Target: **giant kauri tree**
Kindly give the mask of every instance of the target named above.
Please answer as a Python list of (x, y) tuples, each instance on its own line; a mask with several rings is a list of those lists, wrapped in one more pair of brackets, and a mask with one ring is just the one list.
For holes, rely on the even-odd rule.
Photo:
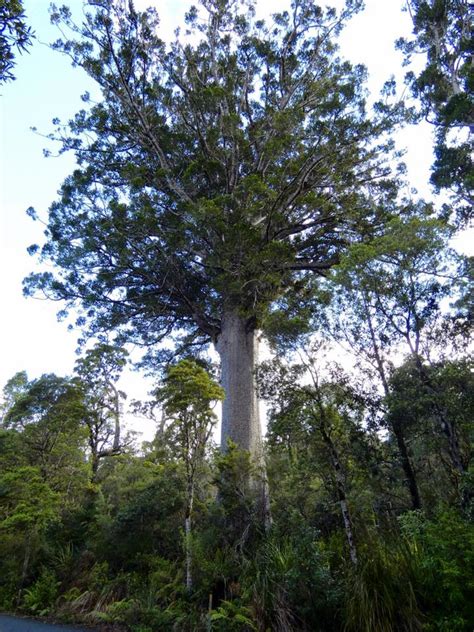
[(185, 30), (168, 46), (157, 35), (158, 16), (152, 8), (140, 14), (129, 1), (91, 0), (82, 25), (75, 24), (67, 8), (55, 9), (53, 18), (69, 36), (55, 45), (98, 84), (102, 98), (84, 97), (86, 105), (67, 126), (57, 126), (63, 151), (74, 151), (78, 167), (62, 185), (59, 199), (51, 206), (42, 259), (53, 262), (56, 271), (31, 275), (26, 286), (29, 293), (43, 291), (49, 296), (84, 308), (80, 321), (94, 332), (115, 331), (122, 340), (135, 341), (150, 350), (149, 359), (156, 358), (162, 342), (173, 337), (177, 351), (214, 343), (220, 356), (226, 397), (223, 407), (222, 446), (230, 439), (257, 456), (261, 439), (254, 376), (260, 330), (264, 331), (268, 316), (288, 304), (288, 296), (303, 305), (310, 284), (337, 263), (342, 252), (356, 240), (366, 240), (383, 226), (384, 211), (396, 195), (386, 162), (393, 148), (388, 134), (400, 111), (380, 101), (368, 116), (365, 100), (364, 69), (340, 59), (334, 40), (347, 19), (360, 8), (360, 2), (349, 0), (341, 14), (319, 7), (310, 0), (295, 0), (289, 10), (273, 16), (267, 23), (256, 18), (254, 3), (206, 0), (187, 13)]

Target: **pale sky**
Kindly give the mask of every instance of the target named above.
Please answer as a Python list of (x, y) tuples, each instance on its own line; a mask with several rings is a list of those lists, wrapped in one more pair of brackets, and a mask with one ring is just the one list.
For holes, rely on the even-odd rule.
[[(0, 86), (1, 136), (0, 165), (0, 275), (2, 304), (0, 312), (0, 389), (17, 371), (26, 370), (30, 379), (51, 372), (61, 375), (71, 374), (74, 364), (77, 332), (68, 332), (66, 324), (57, 322), (56, 313), (60, 306), (51, 302), (22, 298), (22, 279), (29, 273), (38, 269), (36, 260), (25, 252), (31, 243), (41, 242), (43, 226), (26, 216), (25, 210), (32, 205), (40, 217), (46, 218), (48, 207), (53, 200), (62, 181), (74, 168), (73, 154), (54, 158), (44, 158), (42, 151), (45, 147), (53, 148), (47, 139), (31, 131), (34, 126), (45, 135), (53, 129), (51, 121), (55, 116), (66, 120), (83, 106), (79, 96), (91, 87), (82, 70), (72, 68), (68, 59), (49, 49), (47, 45), (60, 35), (49, 23), (48, 0), (24, 0), (28, 22), (38, 37), (29, 53), (18, 57), (15, 71), (16, 81)], [(351, 21), (341, 39), (343, 55), (354, 62), (365, 64), (369, 70), (371, 93), (377, 93), (392, 73), (402, 78), (401, 55), (394, 48), (394, 39), (412, 32), (407, 14), (402, 12), (403, 0), (366, 0), (366, 10)], [(399, 145), (409, 148), (405, 160), (408, 166), (410, 183), (425, 197), (431, 196), (428, 184), (433, 130), (427, 124), (403, 131), (398, 138)], [(154, 4), (160, 13), (162, 38), (169, 39), (190, 3), (170, 0), (136, 0), (137, 9)], [(141, 375), (133, 374), (122, 380), (121, 386), (131, 398), (144, 396), (147, 388)], [(288, 6), (283, 0), (273, 0), (267, 3), (260, 0), (257, 8), (261, 16)], [(81, 14), (82, 0), (64, 0), (76, 16)], [(150, 437), (153, 429), (144, 427), (145, 436)], [(404, 88), (400, 79), (400, 91)]]

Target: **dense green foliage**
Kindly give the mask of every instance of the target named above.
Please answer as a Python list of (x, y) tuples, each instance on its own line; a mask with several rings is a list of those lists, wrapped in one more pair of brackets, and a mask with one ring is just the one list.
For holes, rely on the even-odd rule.
[(26, 285), (28, 293), (41, 292), (84, 309), (80, 322), (95, 331), (111, 330), (148, 347), (153, 358), (160, 349), (159, 343), (173, 334), (185, 349), (217, 340), (225, 312), (238, 312), (249, 329), (265, 326), (267, 313), (276, 300), (290, 292), (298, 294), (334, 265), (352, 242), (375, 234), (392, 211), (396, 192), (396, 168), (388, 163), (394, 147), (388, 134), (404, 110), (379, 101), (369, 115), (364, 90), (365, 69), (340, 59), (335, 41), (346, 20), (360, 8), (360, 2), (349, 2), (342, 13), (318, 7), (310, 0), (299, 1), (268, 24), (256, 19), (254, 5), (212, 0), (188, 12), (186, 26), (192, 36), (181, 33), (170, 46), (156, 36), (157, 16), (154, 10), (138, 13), (129, 2), (90, 2), (83, 25), (76, 25), (68, 9), (57, 9), (52, 17), (71, 38), (58, 41), (55, 48), (68, 55), (95, 80), (103, 98), (98, 104), (84, 96), (85, 106), (69, 125), (59, 125), (53, 137), (77, 156), (78, 169), (64, 182), (59, 200), (51, 206), (42, 260), (54, 262), (55, 270), (32, 275)]
[[(0, 448), (2, 475), (0, 479), (0, 608), (96, 624), (109, 623), (137, 632), (165, 630), (388, 631), (470, 631), (474, 622), (472, 479), (469, 463), (474, 398), (472, 366), (466, 354), (444, 359), (448, 339), (430, 338), (429, 355), (411, 353), (396, 367), (385, 343), (386, 390), (377, 387), (377, 374), (363, 369), (369, 355), (356, 351), (354, 368), (347, 372), (331, 360), (330, 341), (293, 343), (293, 351), (259, 366), (259, 390), (268, 403), (267, 468), (272, 517), (271, 527), (265, 531), (256, 509), (254, 467), (250, 455), (231, 444), (226, 454), (211, 451), (212, 404), (224, 394), (201, 365), (188, 359), (170, 367), (165, 378), (139, 410), (147, 412), (162, 404), (164, 415), (154, 440), (141, 448), (105, 453), (96, 466), (88, 437), (87, 406), (97, 407), (97, 399), (84, 397), (85, 383), (49, 375), (29, 382), (25, 374), (16, 375), (5, 388)], [(420, 502), (414, 504), (403, 458), (409, 458)], [(461, 461), (461, 471), (453, 461), (451, 438), (443, 421), (449, 420)], [(403, 455), (395, 430), (401, 434), (408, 453)], [(334, 275), (340, 295), (347, 290)], [(439, 312), (438, 319), (453, 319)]]
[[(72, 380), (47, 375), (31, 382), (22, 372), (5, 386), (0, 456), (4, 473), (0, 482), (0, 546), (2, 553), (1, 607), (96, 623), (113, 622), (132, 630), (267, 630), (466, 631), (472, 628), (474, 533), (472, 524), (473, 478), (470, 462), (474, 400), (472, 362), (466, 351), (470, 322), (466, 315), (466, 266), (447, 246), (448, 227), (434, 218), (424, 204), (405, 211), (403, 220), (391, 220), (384, 234), (367, 245), (356, 245), (314, 295), (305, 328), (326, 333), (273, 337), (280, 354), (259, 367), (259, 390), (268, 403), (266, 458), (273, 524), (265, 531), (257, 510), (258, 474), (249, 454), (230, 444), (226, 454), (213, 453), (208, 442), (215, 418), (211, 406), (224, 395), (200, 362), (186, 359), (170, 367), (148, 401), (135, 407), (158, 423), (155, 440), (138, 450), (105, 448), (97, 461), (91, 439), (91, 419), (103, 419), (106, 443), (110, 411), (110, 383), (124, 362), (123, 352), (102, 344), (85, 354)], [(346, 345), (347, 370), (333, 361), (335, 343)], [(442, 305), (454, 300), (452, 311)]]

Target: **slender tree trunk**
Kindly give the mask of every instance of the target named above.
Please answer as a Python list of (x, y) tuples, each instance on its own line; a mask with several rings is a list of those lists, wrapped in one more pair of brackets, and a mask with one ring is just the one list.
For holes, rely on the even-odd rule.
[(188, 483), (188, 503), (185, 521), (185, 537), (186, 559), (186, 590), (190, 593), (192, 590), (193, 583), (192, 574), (192, 556), (191, 545), (192, 523), (192, 515), (194, 499), (194, 485), (192, 482)]
[(113, 451), (117, 453), (120, 449), (121, 428), (120, 419), (120, 403), (119, 392), (111, 382), (108, 382), (108, 386), (113, 394), (113, 402), (114, 428)]
[(334, 471), (337, 493), (345, 530), (346, 536), (348, 543), (351, 560), (354, 565), (357, 565), (358, 558), (350, 512), (347, 499), (345, 475), (341, 464), (339, 458), (338, 452), (330, 436), (323, 425), (320, 428), (322, 438), (328, 449), (332, 466)]
[(402, 428), (399, 422), (391, 419), (391, 426), (397, 442), (398, 450), (400, 454), (402, 467), (406, 478), (406, 482), (410, 493), (413, 509), (421, 509), (422, 505), (415, 474), (409, 455)]
[(223, 403), (222, 418), (221, 449), (225, 451), (229, 439), (236, 443), (239, 448), (249, 451), (256, 461), (260, 462), (262, 457), (262, 443), (258, 404), (254, 372), (256, 367), (258, 355), (258, 338), (256, 330), (248, 327), (246, 319), (242, 318), (235, 312), (228, 312), (223, 315), (221, 332), (216, 346), (221, 360), (222, 385), (226, 395)]
[(349, 547), (350, 555), (353, 565), (357, 565), (358, 560), (354, 537), (353, 532), (352, 523), (348, 506), (347, 501), (345, 495), (342, 495), (339, 493), (340, 498), (339, 501), (344, 524), (345, 531)]
[(22, 589), (25, 584), (29, 568), (29, 564), (31, 552), (32, 545), (31, 544), (32, 537), (30, 533), (26, 537), (25, 551), (24, 554), (22, 567), (22, 571), (20, 583), (20, 589)]
[[(390, 419), (391, 427), (396, 439), (398, 449), (400, 454), (402, 467), (406, 478), (406, 482), (410, 493), (413, 509), (421, 509), (421, 498), (419, 492), (414, 469), (412, 465), (405, 439), (402, 425), (396, 420)], [(390, 391), (382, 354), (378, 344), (371, 316), (369, 303), (365, 294), (364, 296), (364, 307), (372, 345), (373, 352), (376, 363), (378, 373), (381, 380), (386, 399), (390, 396)]]
[(92, 448), (91, 451), (91, 483), (95, 484), (97, 482), (99, 462), (100, 458), (96, 448)]
[(18, 606), (21, 604), (24, 586), (25, 586), (29, 568), (30, 557), (31, 557), (33, 535), (31, 531), (28, 531), (25, 537), (25, 549), (23, 559), (22, 568), (19, 586), (18, 592), (16, 598), (16, 602)]

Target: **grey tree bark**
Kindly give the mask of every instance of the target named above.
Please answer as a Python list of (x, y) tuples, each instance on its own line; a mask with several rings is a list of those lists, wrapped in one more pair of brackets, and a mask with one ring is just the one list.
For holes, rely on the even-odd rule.
[(221, 449), (225, 451), (229, 439), (236, 443), (242, 450), (248, 450), (258, 463), (262, 458), (262, 442), (257, 393), (255, 378), (255, 370), (258, 359), (258, 334), (254, 327), (249, 325), (247, 320), (233, 310), (224, 314), (222, 321), (222, 329), (217, 341), (216, 347), (221, 361), (221, 382), (226, 394), (223, 404), (222, 417)]
[(114, 417), (114, 429), (113, 448), (112, 446), (113, 451), (118, 452), (120, 449), (121, 430), (120, 415), (120, 399), (119, 392), (112, 382), (106, 382), (113, 395), (113, 405), (111, 410)]
[(223, 314), (221, 332), (217, 340), (216, 346), (221, 362), (221, 384), (225, 391), (225, 397), (222, 407), (221, 451), (226, 451), (229, 439), (241, 449), (249, 452), (259, 472), (254, 482), (258, 498), (257, 509), (267, 530), (272, 523), (263, 451), (262, 438), (255, 372), (258, 361), (259, 336), (254, 324), (234, 311), (229, 311)]

